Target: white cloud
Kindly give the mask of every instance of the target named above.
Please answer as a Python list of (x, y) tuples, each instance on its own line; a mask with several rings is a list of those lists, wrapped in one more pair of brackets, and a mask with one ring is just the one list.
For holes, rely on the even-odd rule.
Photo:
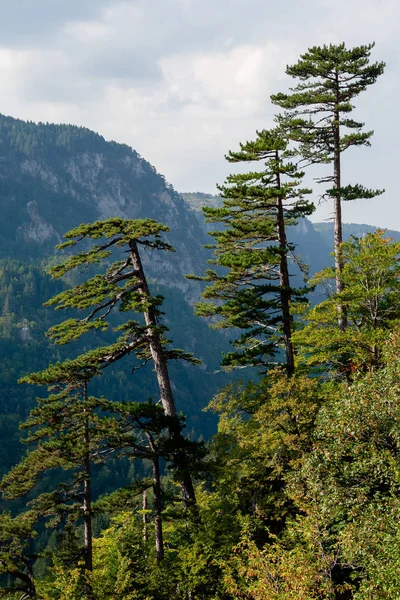
[[(376, 132), (372, 149), (355, 151), (345, 163), (344, 173), (349, 179), (388, 189), (387, 199), (363, 204), (362, 219), (400, 226), (400, 212), (395, 207), (397, 162), (394, 137), (400, 124), (396, 104), (400, 77), (397, 25), (400, 15), (400, 8), (394, 0), (288, 0), (284, 3), (274, 4), (263, 0), (108, 0), (14, 0), (0, 0), (2, 15), (0, 26), (0, 111), (18, 117), (44, 121), (73, 122), (91, 127), (105, 136), (131, 145), (156, 166), (177, 189), (213, 191), (215, 182), (222, 182), (231, 167), (224, 162), (223, 154), (254, 135), (255, 130), (271, 126), (275, 109), (269, 102), (269, 94), (286, 88), (291, 82), (284, 74), (286, 64), (295, 62), (299, 54), (312, 45), (345, 40), (348, 46), (377, 40), (374, 59), (388, 61), (387, 74), (357, 101), (358, 115)], [(359, 220), (360, 203), (344, 207), (346, 219)], [(322, 219), (330, 212), (326, 205), (320, 213)]]

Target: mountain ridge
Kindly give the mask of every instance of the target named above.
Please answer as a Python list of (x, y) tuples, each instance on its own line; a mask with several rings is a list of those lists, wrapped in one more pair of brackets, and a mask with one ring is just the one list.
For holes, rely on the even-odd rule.
[(69, 125), (35, 124), (0, 115), (0, 200), (5, 218), (0, 224), (0, 256), (19, 257), (22, 243), (24, 257), (37, 259), (53, 254), (55, 244), (60, 242), (65, 231), (82, 223), (115, 216), (134, 219), (148, 217), (162, 222), (171, 228), (166, 237), (177, 251), (175, 255), (152, 263), (145, 255), (144, 262), (152, 275), (160, 282), (177, 287), (193, 299), (199, 294), (199, 285), (184, 279), (183, 274), (200, 270), (204, 261), (202, 246), (205, 237), (196, 217), (188, 210), (182, 198), (148, 162), (128, 145), (105, 141), (103, 137), (87, 129)]

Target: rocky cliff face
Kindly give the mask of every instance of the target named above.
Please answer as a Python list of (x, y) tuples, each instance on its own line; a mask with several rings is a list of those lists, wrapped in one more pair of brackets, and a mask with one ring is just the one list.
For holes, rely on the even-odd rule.
[(198, 285), (183, 278), (184, 273), (201, 272), (204, 267), (205, 254), (202, 248), (205, 235), (194, 214), (188, 210), (183, 200), (155, 169), (128, 146), (106, 141), (100, 136), (86, 129), (67, 125), (35, 124), (0, 116), (0, 204), (4, 218), (0, 224), (0, 255), (18, 258), (42, 258), (53, 253), (55, 244), (59, 243), (65, 231), (82, 223), (115, 216), (134, 219), (144, 217), (153, 218), (169, 226), (168, 241), (176, 248), (176, 254), (167, 257), (144, 255), (144, 262), (151, 276), (163, 284), (181, 289), (192, 300), (198, 296)]

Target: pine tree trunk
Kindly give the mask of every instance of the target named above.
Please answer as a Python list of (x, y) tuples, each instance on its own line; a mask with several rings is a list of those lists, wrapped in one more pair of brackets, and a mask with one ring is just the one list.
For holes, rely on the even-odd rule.
[(143, 517), (143, 542), (146, 544), (148, 541), (148, 513), (147, 515), (148, 505), (147, 492), (146, 489), (143, 493), (142, 501)]
[[(336, 292), (341, 293), (344, 288), (342, 278), (343, 262), (341, 246), (343, 241), (342, 230), (341, 197), (338, 195), (334, 197), (334, 246), (335, 268), (335, 276)], [(341, 163), (340, 140), (340, 116), (338, 106), (340, 100), (339, 95), (340, 91), (339, 86), (338, 74), (336, 74), (336, 83), (337, 87), (336, 96), (336, 100), (337, 104), (334, 111), (334, 120), (333, 124), (334, 138), (334, 163), (333, 188), (339, 190), (341, 186)], [(339, 328), (343, 331), (347, 328), (347, 318), (343, 306), (339, 303), (337, 307)]]
[(92, 546), (92, 527), (91, 504), (91, 493), (90, 470), (90, 461), (85, 457), (85, 462), (84, 501), (83, 505), (84, 507), (84, 539), (85, 561), (85, 567), (87, 571), (92, 571), (93, 567)]
[[(83, 464), (84, 472), (84, 485), (83, 508), (84, 536), (85, 569), (88, 571), (93, 571), (92, 529), (92, 523), (91, 478), (91, 468), (89, 450), (89, 430), (87, 413), (85, 416), (84, 432), (85, 440), (85, 452)], [(84, 385), (84, 401), (87, 402), (87, 382)]]
[[(162, 514), (163, 506), (159, 459), (152, 435), (146, 431), (146, 434), (150, 448), (152, 452), (153, 478), (153, 484), (154, 506), (155, 514), (154, 518), (155, 538), (155, 542), (157, 562), (159, 563), (163, 560), (164, 556), (163, 531), (162, 522)], [(146, 499), (146, 507), (147, 505), (147, 497)]]
[(157, 562), (161, 562), (164, 557), (163, 532), (162, 523), (162, 505), (160, 473), (159, 461), (159, 457), (155, 456), (153, 459), (153, 484), (154, 502), (155, 514), (154, 518), (155, 536), (155, 541)]
[[(157, 319), (154, 308), (150, 306), (145, 308), (143, 312), (146, 325), (149, 327), (148, 332), (149, 344), (160, 393), (160, 399), (165, 415), (171, 417), (176, 417), (176, 409), (169, 376), (166, 358), (162, 347), (160, 335), (155, 329), (157, 326)], [(179, 450), (176, 458), (177, 472), (181, 485), (183, 499), (186, 507), (194, 506), (196, 502), (194, 489), (190, 474), (188, 469), (187, 458), (183, 450)], [(151, 297), (137, 245), (135, 241), (130, 242), (131, 257), (133, 268), (138, 274), (138, 278), (140, 285), (137, 291), (143, 295), (144, 303)], [(183, 437), (180, 430), (178, 422), (170, 424), (169, 431), (170, 437), (176, 443), (177, 447), (182, 447)]]
[[(294, 373), (294, 350), (292, 340), (292, 333), (293, 327), (292, 316), (290, 312), (290, 302), (291, 298), (290, 287), (290, 280), (288, 266), (287, 253), (288, 247), (282, 198), (278, 197), (276, 202), (277, 210), (277, 219), (278, 239), (280, 251), (280, 264), (279, 268), (280, 288), (280, 294), (282, 318), (286, 360), (286, 369), (289, 377)], [(278, 170), (277, 177), (277, 188), (281, 189), (280, 174)], [(278, 168), (280, 163), (279, 154), (277, 150), (276, 155), (276, 160)]]

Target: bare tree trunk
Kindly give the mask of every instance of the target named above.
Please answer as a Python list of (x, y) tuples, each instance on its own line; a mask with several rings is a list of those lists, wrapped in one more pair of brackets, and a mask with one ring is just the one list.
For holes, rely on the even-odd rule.
[(143, 517), (143, 542), (146, 543), (148, 542), (148, 516), (147, 512), (148, 508), (147, 489), (143, 493), (142, 501)]
[[(286, 368), (289, 378), (294, 372), (294, 350), (292, 340), (293, 321), (290, 309), (290, 302), (291, 298), (290, 287), (290, 280), (288, 267), (287, 252), (288, 248), (286, 231), (282, 198), (278, 197), (276, 202), (277, 212), (278, 239), (280, 250), (280, 265), (279, 269), (280, 287), (280, 294), (283, 328), (283, 334), (285, 347), (286, 363)], [(278, 170), (277, 177), (277, 188), (281, 190), (280, 174)], [(276, 150), (276, 160), (278, 167), (280, 163), (279, 154)]]
[(85, 559), (85, 569), (91, 572), (93, 568), (92, 549), (92, 533), (91, 500), (91, 493), (90, 470), (89, 461), (85, 461), (85, 477), (89, 477), (84, 481), (84, 537)]
[[(155, 329), (158, 325), (155, 311), (152, 306), (146, 306), (143, 311), (145, 322), (148, 327), (149, 346), (157, 378), (161, 402), (165, 415), (169, 417), (176, 417), (176, 409), (169, 376), (167, 362), (161, 342), (160, 334)], [(169, 430), (170, 437), (176, 444), (178, 448), (178, 452), (176, 456), (176, 463), (178, 476), (180, 481), (183, 499), (186, 507), (194, 506), (196, 502), (194, 489), (191, 477), (188, 468), (188, 464), (187, 457), (183, 449), (179, 451), (179, 446), (182, 446), (183, 439), (178, 422), (171, 423)], [(131, 257), (134, 270), (138, 273), (139, 286), (138, 291), (143, 297), (143, 303), (146, 304), (151, 297), (141, 260), (136, 241), (130, 241)]]
[[(84, 435), (85, 451), (83, 468), (84, 466), (84, 485), (83, 508), (84, 534), (85, 567), (87, 571), (93, 571), (92, 531), (91, 483), (91, 468), (89, 450), (89, 442), (90, 444), (89, 433), (88, 417), (85, 413)], [(87, 402), (87, 384), (85, 381), (84, 386), (84, 401)]]
[(159, 462), (159, 458), (155, 444), (152, 435), (146, 431), (146, 434), (152, 454), (153, 474), (153, 484), (154, 506), (155, 513), (154, 517), (155, 539), (156, 555), (158, 563), (162, 561), (164, 557), (163, 530), (162, 523), (162, 512), (163, 508), (162, 493), (160, 471)]
[(155, 536), (155, 541), (157, 562), (161, 562), (164, 557), (163, 530), (162, 525), (162, 494), (160, 477), (159, 458), (158, 456), (154, 456), (153, 461), (153, 482), (154, 504), (155, 514), (154, 518)]
[[(335, 276), (336, 292), (341, 293), (344, 288), (342, 279), (343, 261), (341, 246), (343, 241), (342, 230), (341, 198), (339, 194), (334, 197), (334, 246), (335, 268)], [(334, 162), (333, 189), (340, 190), (341, 185), (341, 162), (340, 139), (340, 113), (336, 105), (334, 112), (334, 120), (333, 124), (334, 138)], [(343, 331), (347, 328), (347, 316), (344, 307), (339, 303), (337, 307), (339, 328)], [(339, 83), (338, 74), (336, 74), (336, 83), (337, 87), (336, 98), (337, 105), (338, 105), (340, 100), (339, 95)]]

